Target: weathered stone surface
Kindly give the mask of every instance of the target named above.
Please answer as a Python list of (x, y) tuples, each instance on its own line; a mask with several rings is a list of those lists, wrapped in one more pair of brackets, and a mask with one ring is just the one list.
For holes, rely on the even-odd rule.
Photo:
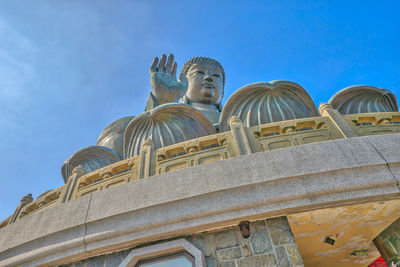
[(259, 230), (253, 233), (250, 238), (253, 250), (255, 254), (259, 254), (264, 253), (268, 251), (272, 250), (272, 247), (268, 232), (269, 231), (265, 229), (263, 230)]
[[(51, 207), (42, 212), (30, 215), (23, 219), (0, 229), (0, 251), (19, 245), (19, 244), (36, 240), (51, 233), (56, 233), (65, 230), (71, 234), (71, 238), (83, 237), (84, 232), (83, 229), (77, 229), (82, 227), (84, 223), (86, 214), (90, 200), (90, 196), (84, 196), (84, 197), (57, 205), (58, 206)], [(69, 230), (73, 227), (78, 227), (73, 231)], [(48, 244), (52, 244), (50, 240), (47, 240)], [(36, 245), (33, 246), (36, 248), (41, 245)], [(46, 245), (43, 242), (42, 245)]]
[(275, 257), (273, 254), (269, 254), (265, 255), (260, 255), (237, 260), (237, 266), (240, 267), (278, 267)]
[(285, 250), (285, 247), (277, 247), (276, 246), (275, 251), (279, 264), (280, 267), (290, 267), (291, 265), (287, 254)]
[(219, 261), (223, 261), (239, 258), (242, 256), (240, 247), (230, 247), (232, 248), (228, 248), (220, 249), (216, 251), (217, 255)]
[(215, 234), (215, 239), (217, 249), (218, 248), (224, 248), (236, 246), (239, 244), (235, 234), (234, 230), (230, 230), (221, 232)]
[[(23, 255), (23, 251), (31, 251), (30, 264), (41, 264), (85, 252), (64, 246), (71, 236), (63, 235), (63, 239), (56, 239), (57, 234), (64, 229), (77, 229), (86, 223), (86, 234), (83, 230), (80, 237), (85, 237), (87, 253), (99, 249), (113, 249), (120, 244), (140, 239), (152, 239), (165, 233), (182, 235), (209, 230), (211, 225), (221, 227), (230, 226), (233, 219), (246, 217), (251, 219), (262, 213), (279, 216), (285, 213), (312, 208), (322, 208), (333, 204), (337, 205), (361, 202), (372, 199), (379, 200), (390, 199), (399, 195), (399, 190), (391, 172), (387, 169), (387, 162), (382, 158), (384, 147), (378, 151), (364, 137), (338, 140), (257, 153), (198, 166), (152, 177), (94, 193), (89, 206), (89, 195), (57, 206), (46, 209), (0, 229), (0, 265), (10, 264), (21, 265), (22, 258), (12, 258), (16, 255)], [(372, 144), (376, 147), (386, 140), (377, 138)], [(60, 252), (49, 259), (50, 248)], [(388, 135), (390, 143), (400, 134)]]
[(233, 261), (226, 261), (224, 262), (219, 262), (217, 265), (217, 267), (236, 267), (235, 262)]
[(215, 235), (211, 234), (207, 234), (203, 235), (197, 235), (192, 238), (191, 239), (190, 241), (198, 248), (204, 253), (205, 257), (213, 256), (215, 257), (216, 244), (215, 241)]
[(240, 246), (242, 251), (242, 255), (245, 257), (250, 256), (253, 254), (252, 252), (250, 239), (246, 239), (242, 238), (240, 240)]
[(273, 243), (276, 246), (295, 243), (294, 238), (287, 220), (286, 217), (279, 217), (275, 218), (267, 219), (267, 223)]
[(258, 220), (260, 221), (251, 222), (250, 227), (250, 229), (251, 231), (262, 230), (266, 228), (266, 225), (264, 220)]
[(122, 251), (110, 254), (107, 255), (105, 261), (105, 267), (109, 267), (118, 266), (128, 254), (129, 254), (130, 250), (124, 250), (126, 251)]
[(387, 134), (383, 135), (379, 135), (363, 137), (375, 148), (384, 159), (386, 161), (389, 163), (396, 163), (400, 161), (400, 153), (398, 153), (400, 150), (400, 134)]
[(286, 249), (289, 257), (292, 264), (298, 266), (303, 266), (303, 262), (299, 251), (296, 245), (292, 245), (294, 246), (287, 246)]
[(95, 257), (94, 257), (87, 260), (87, 267), (97, 267), (104, 266), (105, 262), (105, 256), (103, 255)]
[(216, 262), (217, 262), (216, 258), (212, 257), (206, 257), (206, 263), (207, 267), (216, 267)]
[(75, 264), (74, 267), (86, 267), (87, 265), (87, 260), (83, 260), (85, 261), (81, 261)]

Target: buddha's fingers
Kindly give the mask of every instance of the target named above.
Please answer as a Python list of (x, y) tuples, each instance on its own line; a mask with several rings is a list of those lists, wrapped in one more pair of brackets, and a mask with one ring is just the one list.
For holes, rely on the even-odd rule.
[(152, 62), (151, 66), (150, 67), (150, 73), (156, 72), (157, 70), (157, 65), (159, 60), (158, 57), (155, 57)]
[(166, 66), (166, 70), (165, 72), (169, 74), (173, 73), (172, 72), (174, 60), (174, 57), (171, 53), (170, 55), (169, 53), (168, 58)]
[(172, 70), (172, 74), (175, 78), (176, 77), (177, 69), (177, 64), (175, 61), (173, 64)]
[(165, 66), (166, 60), (166, 56), (167, 55), (163, 54), (160, 59), (159, 64), (157, 70), (159, 72), (164, 72), (165, 74)]

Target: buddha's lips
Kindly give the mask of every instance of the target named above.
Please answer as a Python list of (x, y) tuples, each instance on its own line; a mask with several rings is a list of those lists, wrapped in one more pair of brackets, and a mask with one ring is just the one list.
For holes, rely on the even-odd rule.
[(216, 87), (212, 84), (208, 83), (204, 83), (203, 82), (202, 87), (209, 89), (213, 89)]

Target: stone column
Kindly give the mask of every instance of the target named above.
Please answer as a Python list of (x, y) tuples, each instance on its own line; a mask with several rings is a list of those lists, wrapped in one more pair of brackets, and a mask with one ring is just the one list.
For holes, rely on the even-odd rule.
[(375, 245), (387, 264), (391, 267), (400, 266), (400, 218), (399, 218), (387, 228), (376, 237), (373, 241)]

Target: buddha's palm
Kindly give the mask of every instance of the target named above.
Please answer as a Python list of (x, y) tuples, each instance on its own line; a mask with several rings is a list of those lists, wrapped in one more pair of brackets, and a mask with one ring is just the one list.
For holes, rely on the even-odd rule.
[(158, 104), (162, 104), (166, 103), (175, 102), (185, 94), (187, 90), (187, 81), (186, 76), (182, 73), (177, 81), (176, 77), (177, 65), (172, 54), (170, 54), (167, 59), (165, 55), (161, 56), (160, 60), (156, 57), (153, 62), (150, 68), (151, 84), (153, 96), (156, 98)]

